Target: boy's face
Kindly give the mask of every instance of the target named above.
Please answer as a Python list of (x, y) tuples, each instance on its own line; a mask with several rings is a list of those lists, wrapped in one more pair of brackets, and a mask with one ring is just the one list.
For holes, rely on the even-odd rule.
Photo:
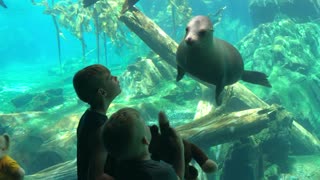
[(149, 126), (146, 124), (145, 120), (140, 117), (140, 123), (142, 123), (144, 128), (145, 134), (145, 136), (148, 141), (149, 144), (151, 141), (151, 136), (152, 138), (151, 133)]
[(102, 82), (102, 87), (106, 92), (108, 97), (113, 99), (114, 98), (121, 93), (120, 83), (119, 82), (116, 76), (113, 76), (110, 71), (106, 69), (107, 70), (103, 73)]
[(146, 136), (149, 142), (149, 144), (150, 144), (152, 137), (151, 132), (149, 126), (145, 124)]

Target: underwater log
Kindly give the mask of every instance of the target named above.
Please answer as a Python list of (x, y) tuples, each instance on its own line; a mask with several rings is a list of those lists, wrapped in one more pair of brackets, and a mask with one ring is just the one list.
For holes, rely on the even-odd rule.
[(293, 119), (289, 114), (283, 107), (276, 105), (272, 105), (264, 108), (258, 108), (224, 114), (217, 116), (209, 114), (194, 121), (176, 128), (183, 138), (186, 138), (191, 141), (194, 142), (202, 147), (208, 147), (217, 145), (237, 140), (241, 138), (256, 134), (269, 127), (275, 125), (281, 127), (289, 127), (292, 125)]
[(159, 26), (141, 12), (137, 8), (133, 7), (125, 13), (120, 16), (120, 20), (125, 23), (127, 27), (137, 35), (156, 53), (168, 63), (172, 66), (176, 68), (176, 64), (175, 60), (176, 56), (176, 52), (178, 45), (175, 41), (168, 36)]
[(290, 141), (292, 145), (291, 150), (292, 148), (292, 153), (296, 155), (300, 155), (319, 154), (320, 152), (320, 140), (314, 135), (308, 131), (298, 123), (295, 121), (294, 120), (293, 125), (291, 131), (291, 137)]
[(45, 179), (64, 180), (66, 179), (71, 180), (76, 180), (77, 178), (77, 168), (76, 159), (68, 161), (49, 167), (34, 174), (25, 176), (24, 180), (41, 180)]
[(185, 138), (195, 143), (200, 146), (205, 148), (237, 140), (244, 137), (257, 134), (268, 128), (273, 128), (273, 132), (280, 134), (290, 128), (290, 135), (288, 136), (288, 140), (291, 144), (292, 155), (307, 155), (320, 153), (320, 140), (305, 129), (300, 124), (296, 122), (294, 116), (293, 116), (281, 106), (277, 105), (272, 105), (268, 107), (251, 109), (229, 113), (230, 114), (221, 114), (217, 116), (214, 112), (211, 113), (194, 121), (176, 128), (183, 138)]

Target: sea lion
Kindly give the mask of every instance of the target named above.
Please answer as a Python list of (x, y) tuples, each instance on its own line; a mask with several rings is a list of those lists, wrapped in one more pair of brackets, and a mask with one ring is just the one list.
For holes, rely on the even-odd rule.
[(253, 71), (248, 71), (244, 70), (244, 66), (242, 58), (237, 49), (229, 43), (223, 40), (214, 37), (213, 34), (214, 31), (212, 21), (206, 16), (196, 16), (191, 19), (186, 28), (186, 33), (184, 38), (179, 45), (176, 53), (177, 69), (178, 73), (176, 78), (177, 82), (181, 80), (186, 72), (192, 76), (205, 82), (216, 86), (216, 92), (215, 97), (217, 105), (221, 104), (223, 99), (218, 97), (226, 85), (230, 85), (240, 80), (255, 84), (257, 84), (268, 87), (271, 87), (266, 75), (264, 73)]
[(7, 8), (7, 7), (3, 0), (0, 0), (0, 5), (5, 8)]

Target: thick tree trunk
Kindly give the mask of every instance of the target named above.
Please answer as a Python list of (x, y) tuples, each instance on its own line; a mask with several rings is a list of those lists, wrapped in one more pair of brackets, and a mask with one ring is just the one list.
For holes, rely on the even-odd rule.
[(173, 39), (172, 39), (156, 24), (150, 19), (137, 9), (134, 7), (129, 11), (128, 11), (121, 16), (120, 20), (125, 23), (128, 28), (142, 39), (155, 53), (159, 54), (160, 57), (172, 66), (176, 68), (175, 55), (178, 45)]
[(292, 153), (295, 155), (305, 155), (316, 154), (320, 152), (320, 143), (319, 139), (308, 131), (298, 123), (295, 121), (294, 120), (293, 125), (291, 131), (291, 139), (290, 137), (291, 147)]
[(188, 139), (193, 142), (194, 142), (203, 147), (213, 146), (240, 139), (240, 138), (245, 137), (256, 134), (260, 132), (265, 129), (275, 125), (279, 127), (279, 131), (281, 131), (280, 127), (290, 127), (293, 121), (293, 117), (283, 108), (277, 105), (273, 105), (265, 108), (258, 108), (235, 112), (227, 114), (223, 114), (218, 116), (211, 115), (215, 113), (211, 113), (199, 119), (187, 124), (177, 127), (177, 131), (181, 134), (181, 136)]

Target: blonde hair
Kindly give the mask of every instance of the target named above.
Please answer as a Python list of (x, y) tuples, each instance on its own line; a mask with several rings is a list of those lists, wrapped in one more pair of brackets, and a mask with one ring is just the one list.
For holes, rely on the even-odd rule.
[(105, 125), (105, 127), (103, 130), (103, 134), (104, 144), (108, 152), (114, 157), (122, 160), (139, 158), (144, 152), (144, 148), (142, 142), (145, 135), (146, 134), (145, 125), (141, 118), (140, 113), (136, 109), (130, 108), (122, 108), (113, 114)]

